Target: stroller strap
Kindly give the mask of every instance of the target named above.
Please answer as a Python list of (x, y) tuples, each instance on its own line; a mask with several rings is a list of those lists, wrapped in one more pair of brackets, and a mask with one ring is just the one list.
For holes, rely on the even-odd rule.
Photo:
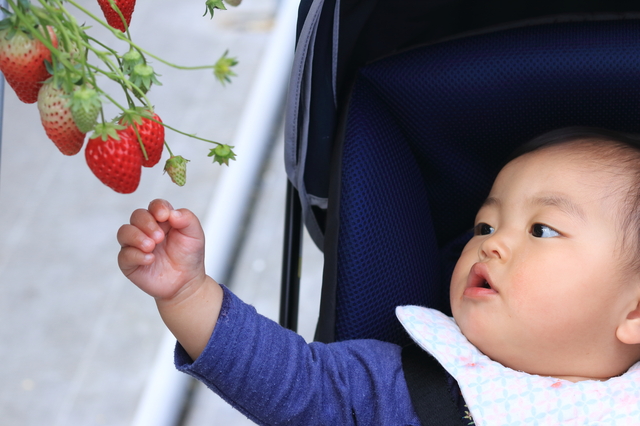
[(459, 409), (452, 397), (449, 386), (447, 373), (435, 358), (415, 344), (411, 344), (402, 348), (402, 364), (404, 374), (414, 409), (423, 426), (452, 426), (465, 425)]

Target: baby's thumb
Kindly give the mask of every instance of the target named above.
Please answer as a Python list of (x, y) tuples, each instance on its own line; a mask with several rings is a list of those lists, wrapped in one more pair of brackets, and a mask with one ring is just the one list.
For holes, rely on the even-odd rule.
[(179, 209), (177, 210), (172, 210), (169, 217), (169, 222), (172, 227), (184, 235), (191, 238), (198, 239), (204, 239), (204, 233), (202, 227), (198, 218), (188, 209)]

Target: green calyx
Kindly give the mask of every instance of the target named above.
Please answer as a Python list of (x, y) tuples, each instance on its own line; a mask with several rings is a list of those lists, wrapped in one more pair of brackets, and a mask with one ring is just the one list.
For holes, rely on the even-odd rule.
[(208, 155), (209, 157), (213, 157), (213, 161), (217, 162), (221, 165), (224, 164), (228, 166), (230, 160), (236, 160), (236, 156), (232, 149), (234, 147), (224, 144), (220, 144), (215, 148), (211, 149)]
[(124, 130), (125, 128), (124, 126), (114, 123), (99, 123), (95, 125), (94, 132), (89, 139), (101, 138), (102, 141), (105, 141), (110, 138), (116, 140), (120, 140), (120, 137), (118, 133), (119, 130)]
[(146, 107), (135, 107), (131, 109), (124, 111), (117, 119), (118, 122), (126, 126), (135, 124), (139, 125), (143, 124), (143, 118), (149, 119), (153, 118), (154, 111), (150, 107)]
[(125, 75), (131, 75), (135, 67), (146, 62), (142, 54), (135, 48), (131, 47), (129, 51), (122, 56), (122, 70)]
[(230, 69), (238, 64), (237, 58), (231, 58), (227, 56), (228, 51), (226, 51), (217, 61), (214, 66), (214, 75), (219, 82), (224, 85), (228, 82), (232, 82), (231, 81), (230, 77), (238, 75)]
[(11, 13), (2, 8), (1, 8), (8, 17), (0, 21), (0, 30), (11, 30), (3, 36), (8, 40), (10, 40), (17, 30), (17, 26), (16, 19), (14, 15), (9, 15)]
[(215, 9), (226, 10), (226, 8), (222, 0), (207, 0), (205, 3), (206, 8), (205, 12), (203, 16), (210, 14), (211, 18), (213, 18)]
[(154, 70), (150, 65), (143, 63), (139, 63), (133, 67), (130, 77), (131, 83), (138, 87), (142, 91), (145, 95), (153, 84), (160, 86), (163, 85), (158, 81), (157, 76)]

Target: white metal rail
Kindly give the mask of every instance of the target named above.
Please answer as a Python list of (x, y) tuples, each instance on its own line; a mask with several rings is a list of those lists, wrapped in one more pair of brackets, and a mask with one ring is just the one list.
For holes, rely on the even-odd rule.
[[(0, 79), (0, 169), (1, 171), (2, 157), (2, 136), (3, 124), (4, 94), (5, 80), (3, 75)], [(7, 8), (7, 0), (0, 0), (0, 5), (5, 8)], [(0, 10), (0, 19), (4, 19), (4, 13)]]
[[(237, 134), (232, 144), (239, 160), (224, 168), (208, 210), (208, 215), (202, 219), (207, 238), (205, 263), (208, 274), (223, 282), (227, 279), (233, 254), (257, 178), (267, 157), (267, 151), (274, 133), (274, 128), (282, 119), (283, 105), (295, 47), (295, 33), (299, 0), (281, 0), (274, 28), (260, 64), (257, 78), (254, 82), (245, 108), (239, 122)], [(191, 379), (173, 368), (173, 350), (176, 340), (168, 332), (164, 337), (133, 421), (133, 426), (175, 426), (183, 409), (187, 392)]]

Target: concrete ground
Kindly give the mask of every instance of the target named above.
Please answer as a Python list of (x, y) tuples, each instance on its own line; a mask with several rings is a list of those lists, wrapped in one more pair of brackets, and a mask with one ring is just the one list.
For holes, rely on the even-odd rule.
[[(143, 171), (141, 186), (133, 195), (119, 195), (100, 183), (86, 166), (83, 153), (73, 157), (62, 156), (42, 131), (36, 106), (21, 103), (10, 88), (5, 93), (0, 172), (0, 378), (0, 424), (9, 426), (54, 425), (64, 426), (127, 425), (132, 419), (165, 329), (157, 313), (154, 302), (123, 277), (117, 267), (115, 233), (134, 209), (146, 206), (152, 198), (167, 198), (177, 207), (186, 207), (203, 216), (215, 189), (220, 167), (208, 158), (208, 144), (169, 132), (166, 138), (174, 152), (190, 159), (187, 186), (180, 188), (171, 183), (160, 165)], [(178, 71), (153, 61), (164, 85), (149, 92), (158, 113), (166, 123), (185, 131), (223, 142), (231, 141), (270, 31), (278, 2), (274, 0), (246, 0), (236, 9), (217, 12), (213, 20), (202, 17), (205, 1), (176, 2), (157, 0), (137, 3), (131, 30), (134, 41), (153, 53), (183, 66), (213, 63), (226, 49), (240, 60), (233, 83), (223, 88), (207, 71)], [(263, 178), (244, 246), (229, 286), (269, 317), (276, 318), (280, 271), (285, 177), (282, 162), (282, 141), (278, 140)], [(310, 339), (315, 322), (322, 259), (307, 237), (303, 284), (303, 303), (309, 303), (308, 313), (301, 321), (301, 333)], [(189, 425), (243, 425), (242, 420), (227, 412), (208, 392), (197, 391), (185, 422)], [(98, 13), (93, 1), (79, 1)], [(91, 33), (99, 37), (102, 33), (98, 27)]]

